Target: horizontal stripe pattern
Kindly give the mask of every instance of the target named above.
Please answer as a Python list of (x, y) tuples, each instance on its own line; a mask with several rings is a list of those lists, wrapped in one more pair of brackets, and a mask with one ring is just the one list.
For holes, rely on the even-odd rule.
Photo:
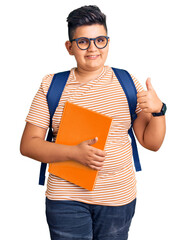
[[(49, 174), (47, 185), (46, 195), (49, 199), (58, 200), (75, 200), (91, 204), (95, 204), (111, 206), (118, 206), (126, 204), (132, 201), (136, 196), (136, 181), (132, 158), (132, 150), (128, 132), (131, 123), (129, 109), (127, 99), (123, 90), (113, 71), (109, 66), (105, 66), (102, 72), (97, 78), (85, 83), (78, 82), (75, 77), (75, 68), (71, 69), (71, 71), (65, 87), (53, 118), (53, 123), (54, 135), (56, 136), (58, 131), (60, 122), (66, 100), (73, 103), (108, 116), (113, 118), (112, 124), (110, 130), (105, 147), (107, 154), (102, 170), (98, 174), (94, 190), (90, 191), (84, 189), (56, 176)], [(26, 121), (43, 128), (48, 128), (49, 124), (49, 112), (46, 98), (47, 92), (53, 77), (53, 74), (49, 74), (43, 78), (41, 85), (33, 101), (28, 115)], [(131, 75), (138, 93), (143, 90), (141, 84), (137, 81), (135, 77)], [(141, 110), (137, 104), (136, 113), (139, 113)]]

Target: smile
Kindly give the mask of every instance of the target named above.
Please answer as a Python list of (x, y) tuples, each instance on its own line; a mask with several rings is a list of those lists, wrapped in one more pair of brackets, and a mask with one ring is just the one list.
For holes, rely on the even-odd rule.
[(86, 57), (86, 58), (91, 59), (93, 60), (98, 58), (100, 55), (89, 55), (87, 56)]

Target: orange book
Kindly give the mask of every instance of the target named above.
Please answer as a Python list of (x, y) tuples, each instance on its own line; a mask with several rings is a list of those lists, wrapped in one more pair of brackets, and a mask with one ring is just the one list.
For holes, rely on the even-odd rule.
[[(76, 145), (84, 141), (98, 137), (98, 141), (94, 144), (92, 146), (99, 149), (104, 150), (108, 134), (111, 126), (112, 118), (94, 111), (88, 109), (77, 105), (67, 101), (65, 105), (59, 128), (56, 140), (56, 144), (72, 145)], [(51, 163), (50, 162), (48, 171), (54, 175), (55, 175), (81, 187), (91, 191), (94, 189), (95, 182), (98, 171), (94, 170), (89, 167), (75, 161), (71, 160), (61, 162)]]

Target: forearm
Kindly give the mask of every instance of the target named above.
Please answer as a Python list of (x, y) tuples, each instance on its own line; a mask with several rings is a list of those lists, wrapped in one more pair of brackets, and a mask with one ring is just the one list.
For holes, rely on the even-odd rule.
[(41, 139), (41, 138), (36, 137), (31, 139), (25, 143), (23, 144), (21, 144), (21, 151), (22, 155), (23, 155), (41, 162), (48, 163), (65, 161), (66, 160), (70, 160), (72, 155), (73, 146), (64, 145), (52, 143)]
[(144, 144), (146, 147), (147, 148), (151, 150), (156, 151), (160, 148), (163, 142), (165, 136), (166, 128), (165, 116), (154, 117), (152, 116), (150, 121), (146, 127), (145, 129), (144, 136)]

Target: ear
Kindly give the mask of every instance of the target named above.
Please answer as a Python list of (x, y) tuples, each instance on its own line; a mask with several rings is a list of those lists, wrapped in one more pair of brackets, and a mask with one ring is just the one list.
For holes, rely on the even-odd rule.
[(74, 55), (72, 49), (72, 43), (70, 41), (66, 41), (65, 44), (66, 48), (70, 55)]

